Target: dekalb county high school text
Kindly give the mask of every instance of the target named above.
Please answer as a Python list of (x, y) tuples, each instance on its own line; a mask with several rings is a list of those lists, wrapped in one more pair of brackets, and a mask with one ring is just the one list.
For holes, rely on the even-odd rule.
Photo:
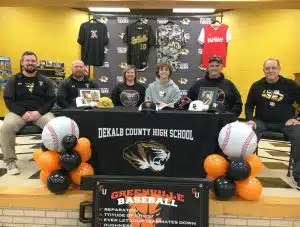
[(143, 128), (98, 128), (98, 139), (115, 137), (130, 136), (148, 136), (163, 137), (180, 139), (193, 141), (194, 139), (192, 130), (172, 129), (163, 129)]

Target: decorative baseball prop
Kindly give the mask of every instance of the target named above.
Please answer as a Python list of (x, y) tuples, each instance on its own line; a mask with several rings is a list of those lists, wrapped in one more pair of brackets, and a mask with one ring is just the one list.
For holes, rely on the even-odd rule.
[(246, 160), (240, 159), (235, 159), (235, 158), (230, 160), (228, 165), (227, 174), (228, 179), (233, 180), (244, 180), (249, 177), (251, 172), (251, 168), (249, 164)]
[(218, 142), (221, 149), (229, 158), (243, 158), (251, 155), (255, 150), (257, 146), (257, 138), (255, 133), (249, 125), (236, 121), (237, 122), (230, 123), (223, 127), (219, 133)]
[(72, 119), (65, 117), (60, 117), (50, 121), (45, 127), (42, 134), (42, 143), (41, 148), (34, 151), (33, 157), (36, 163), (41, 170), (40, 175), (40, 179), (43, 184), (45, 184), (50, 191), (56, 194), (62, 194), (68, 189), (72, 182), (79, 185), (82, 176), (94, 175), (94, 171), (93, 167), (86, 163), (84, 163), (90, 159), (92, 150), (90, 141), (86, 138), (79, 138), (79, 130), (77, 124)]
[(73, 134), (77, 139), (79, 136), (79, 130), (78, 126), (75, 121), (69, 118), (65, 117), (57, 117), (48, 122), (46, 126), (44, 128), (42, 134), (42, 141), (46, 148), (50, 150), (54, 150), (58, 152), (62, 152), (64, 149), (62, 142), (63, 138), (67, 135)]

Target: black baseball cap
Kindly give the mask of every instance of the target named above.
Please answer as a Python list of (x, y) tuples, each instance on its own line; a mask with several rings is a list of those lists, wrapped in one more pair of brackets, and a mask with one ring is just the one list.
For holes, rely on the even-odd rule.
[(211, 56), (209, 59), (209, 63), (214, 62), (218, 62), (219, 64), (223, 64), (222, 58), (220, 56), (214, 55), (215, 56)]
[(148, 101), (146, 101), (142, 103), (139, 107), (139, 111), (142, 112), (156, 112), (158, 109), (156, 104), (152, 102)]

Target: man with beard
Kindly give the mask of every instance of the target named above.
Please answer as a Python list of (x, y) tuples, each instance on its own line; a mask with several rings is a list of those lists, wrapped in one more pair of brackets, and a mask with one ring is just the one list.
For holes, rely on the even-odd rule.
[[(206, 88), (210, 87), (218, 89), (218, 93), (216, 102), (217, 106), (214, 110), (231, 112), (237, 117), (239, 116), (242, 110), (242, 103), (241, 96), (239, 92), (235, 86), (230, 80), (226, 79), (222, 71), (223, 67), (223, 63), (221, 57), (217, 56), (212, 56), (209, 60), (208, 68), (205, 77), (195, 82), (195, 84), (189, 89), (188, 93), (188, 97), (192, 100), (202, 99), (201, 94), (199, 94), (201, 86)], [(213, 110), (212, 105), (211, 108)]]
[(16, 165), (15, 142), (16, 133), (28, 123), (32, 123), (41, 128), (43, 128), (55, 116), (50, 112), (55, 102), (55, 97), (54, 84), (51, 80), (37, 72), (37, 58), (36, 54), (30, 51), (27, 51), (22, 54), (21, 59), (22, 72), (19, 73), (8, 79), (4, 94), (4, 100), (6, 105), (10, 112), (5, 116), (1, 130), (0, 141), (5, 163), (7, 168), (7, 174), (14, 175), (21, 173)]
[(80, 88), (87, 88), (85, 89), (94, 88), (99, 88), (99, 86), (93, 81), (88, 77), (85, 74), (85, 67), (84, 63), (80, 60), (76, 60), (72, 62), (72, 73), (69, 78), (68, 78), (60, 83), (59, 86), (57, 96), (58, 105), (62, 108), (76, 107), (76, 99), (79, 95), (78, 90)]

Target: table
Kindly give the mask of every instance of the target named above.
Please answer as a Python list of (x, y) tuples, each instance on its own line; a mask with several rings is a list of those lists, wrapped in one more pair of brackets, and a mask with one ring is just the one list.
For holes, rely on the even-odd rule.
[(217, 141), (218, 137), (218, 133), (225, 124), (235, 121), (235, 117), (229, 113), (220, 114), (186, 111), (171, 111), (169, 110), (146, 114), (139, 112), (134, 108), (117, 107), (112, 109), (68, 109), (62, 110), (61, 115), (69, 117), (75, 120), (79, 127), (80, 131), (80, 137), (85, 137), (89, 138), (92, 144), (92, 157), (90, 161), (94, 168), (97, 175), (151, 176), (197, 178), (206, 176), (205, 172), (203, 168), (203, 163), (206, 156), (210, 154), (220, 152)]

